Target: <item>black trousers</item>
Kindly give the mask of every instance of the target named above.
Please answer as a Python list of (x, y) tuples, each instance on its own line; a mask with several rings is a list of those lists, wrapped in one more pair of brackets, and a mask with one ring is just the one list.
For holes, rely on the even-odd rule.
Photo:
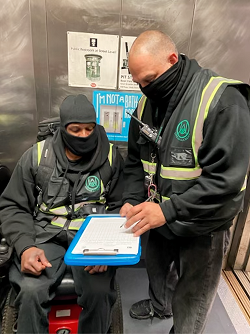
[[(208, 235), (189, 238), (179, 238), (176, 240), (168, 240), (161, 235), (155, 230), (151, 230), (147, 244), (146, 259), (146, 265), (149, 278), (149, 294), (153, 304), (156, 308), (166, 314), (170, 308), (169, 303), (172, 302), (174, 329), (170, 333), (193, 334), (198, 334), (203, 332), (204, 328), (216, 294), (221, 274), (222, 264), (225, 251), (225, 246), (228, 242), (229, 230), (214, 232)], [(171, 285), (171, 280), (169, 275), (174, 273), (172, 266), (173, 260), (179, 276), (177, 285), (173, 276), (172, 282), (175, 282), (176, 286)]]
[[(52, 265), (52, 268), (46, 268), (41, 275), (37, 277), (32, 275), (24, 274), (21, 271), (20, 261), (16, 256), (10, 270), (10, 281), (17, 294), (15, 305), (18, 310), (18, 319), (17, 334), (48, 333), (48, 313), (50, 309), (50, 302), (55, 296), (54, 290), (60, 283), (63, 277), (66, 267), (63, 260), (66, 249), (62, 246), (52, 242), (43, 244), (37, 246), (43, 249), (47, 258)], [(84, 267), (78, 266), (72, 266), (72, 272), (75, 284), (75, 289), (78, 296), (77, 302), (83, 309), (80, 315), (79, 320), (78, 333), (107, 333), (110, 323), (112, 306), (115, 304), (117, 294), (114, 287), (114, 283), (116, 268), (109, 266), (107, 272), (102, 273), (90, 274), (84, 271)]]

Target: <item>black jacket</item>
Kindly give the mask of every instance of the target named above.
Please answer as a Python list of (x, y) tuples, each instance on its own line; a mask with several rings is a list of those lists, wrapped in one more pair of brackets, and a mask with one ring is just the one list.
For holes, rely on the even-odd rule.
[[(58, 227), (49, 225), (49, 221), (52, 217), (45, 214), (38, 222), (34, 216), (35, 209), (37, 205), (37, 197), (38, 193), (36, 188), (35, 177), (37, 170), (37, 166), (33, 162), (34, 149), (32, 147), (23, 154), (14, 170), (10, 181), (0, 199), (1, 221), (1, 227), (2, 233), (7, 239), (8, 243), (14, 246), (18, 255), (20, 255), (24, 249), (37, 244), (37, 237), (38, 233), (43, 237), (45, 241), (48, 240), (58, 233)], [(64, 147), (61, 139), (59, 133), (55, 134), (54, 140), (55, 152), (57, 160), (63, 170), (67, 169), (67, 177), (73, 186), (76, 173), (80, 170), (84, 173), (98, 170), (107, 158), (109, 150), (109, 143), (103, 127), (98, 126), (100, 135), (98, 140), (100, 145), (100, 151), (91, 165), (83, 159), (78, 163), (69, 163), (64, 152)], [(106, 197), (106, 204), (112, 212), (118, 212), (121, 205), (121, 196), (123, 189), (123, 160), (117, 148), (118, 147), (114, 147), (113, 152), (112, 173), (109, 191)], [(70, 200), (64, 205), (71, 204)], [(85, 166), (90, 166), (87, 171)], [(43, 234), (39, 232), (43, 229)]]
[[(246, 99), (243, 96), (235, 87), (227, 87), (221, 97), (215, 108), (209, 112), (203, 128), (203, 141), (199, 151), (198, 158), (199, 164), (202, 168), (203, 172), (194, 186), (181, 194), (173, 194), (169, 200), (160, 204), (167, 223), (163, 228), (173, 225), (176, 220), (185, 221), (195, 220), (198, 216), (201, 219), (209, 219), (213, 210), (218, 210), (229, 201), (236, 197), (240, 191), (245, 177), (249, 160), (249, 155), (250, 131), (249, 133), (250, 119), (249, 110)], [(139, 143), (140, 139), (138, 122), (131, 118), (129, 134), (128, 155), (125, 165), (125, 169), (124, 173), (127, 180), (123, 200), (132, 204), (137, 204), (145, 200), (146, 193), (144, 187), (144, 173), (141, 161)], [(182, 56), (185, 66), (181, 77), (170, 99), (167, 104), (169, 106), (164, 110), (163, 104), (159, 104), (160, 122), (156, 119), (152, 103), (146, 104), (143, 114), (143, 122), (158, 127), (164, 117), (170, 118), (183, 95), (193, 76), (200, 68), (195, 60), (190, 60), (186, 57)], [(231, 224), (232, 220), (219, 225), (221, 229), (227, 229)], [(168, 237), (174, 237), (173, 232), (169, 229)]]

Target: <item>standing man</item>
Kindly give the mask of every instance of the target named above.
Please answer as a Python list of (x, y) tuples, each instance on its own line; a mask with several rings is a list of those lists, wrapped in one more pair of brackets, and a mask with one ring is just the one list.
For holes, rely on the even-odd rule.
[[(55, 288), (61, 283), (66, 267), (63, 257), (72, 239), (86, 217), (92, 213), (118, 212), (121, 206), (121, 194), (123, 190), (123, 161), (117, 147), (109, 143), (104, 128), (96, 123), (96, 114), (93, 106), (84, 95), (69, 95), (62, 103), (60, 109), (60, 127), (53, 136), (27, 150), (20, 159), (13, 173), (10, 181), (2, 196), (0, 203), (1, 217), (1, 229), (9, 244), (13, 245), (15, 250), (14, 261), (10, 269), (9, 279), (16, 293), (15, 305), (18, 310), (17, 334), (48, 333), (48, 313), (50, 309), (50, 303), (55, 295)], [(99, 266), (72, 266), (72, 273), (78, 298), (77, 302), (83, 308), (79, 318), (78, 333), (107, 333), (110, 323), (112, 308), (115, 302), (117, 294), (114, 285), (115, 267)]]
[[(225, 241), (229, 235), (229, 230), (234, 218), (242, 208), (250, 151), (249, 86), (239, 81), (220, 77), (210, 70), (201, 68), (195, 60), (179, 54), (173, 41), (161, 31), (146, 31), (135, 40), (129, 53), (129, 69), (134, 81), (138, 83), (143, 95), (134, 114), (152, 129), (158, 130), (151, 138), (147, 133), (141, 133), (141, 127), (135, 119), (131, 119), (129, 134), (128, 155), (125, 165), (125, 173), (126, 185), (123, 197), (124, 204), (119, 213), (127, 218), (126, 228), (139, 221), (133, 229), (136, 237), (150, 230), (146, 256), (146, 265), (149, 278), (149, 300), (140, 301), (133, 305), (130, 311), (132, 317), (139, 319), (166, 314), (166, 301), (172, 298), (171, 292), (166, 285), (166, 277), (174, 260), (179, 276), (172, 301), (174, 324), (170, 333), (202, 333), (215, 297), (221, 273)], [(152, 196), (152, 202), (143, 203), (148, 196)]]

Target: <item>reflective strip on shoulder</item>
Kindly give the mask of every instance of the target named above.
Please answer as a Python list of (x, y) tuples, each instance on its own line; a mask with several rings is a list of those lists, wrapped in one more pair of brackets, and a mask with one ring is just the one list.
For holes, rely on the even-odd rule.
[(39, 166), (41, 159), (41, 157), (45, 141), (44, 139), (43, 141), (37, 142), (37, 165)]
[(144, 95), (143, 94), (139, 101), (137, 107), (137, 117), (140, 121), (142, 118), (142, 117), (145, 105), (147, 99), (148, 98)]
[(246, 189), (247, 183), (247, 176), (246, 174), (243, 185), (240, 191), (242, 191)]
[(110, 166), (112, 166), (112, 161), (113, 163), (112, 159), (113, 149), (113, 144), (111, 143), (109, 143), (110, 147), (109, 145), (109, 150), (108, 159), (110, 163)]
[(142, 161), (144, 171), (150, 174), (155, 174), (156, 172), (156, 168), (157, 164), (155, 163), (151, 163), (148, 161), (142, 160), (141, 158), (141, 163)]
[(234, 84), (238, 84), (243, 82), (237, 80), (229, 79), (222, 77), (211, 77), (209, 81), (203, 90), (196, 117), (192, 139), (192, 145), (194, 154), (195, 162), (195, 166), (198, 167), (198, 159), (197, 157), (199, 148), (201, 145), (203, 138), (202, 131), (204, 122), (207, 117), (210, 106), (213, 99), (215, 95), (221, 86), (221, 85), (225, 83)]

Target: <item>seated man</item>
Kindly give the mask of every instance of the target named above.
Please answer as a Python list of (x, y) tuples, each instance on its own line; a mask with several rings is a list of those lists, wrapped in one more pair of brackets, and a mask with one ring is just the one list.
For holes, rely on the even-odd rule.
[[(10, 281), (17, 295), (15, 305), (19, 311), (17, 333), (48, 333), (48, 313), (50, 309), (50, 302), (55, 295), (54, 290), (60, 283), (63, 277), (66, 266), (63, 261), (64, 255), (77, 229), (79, 229), (83, 219), (90, 213), (118, 212), (121, 205), (121, 196), (123, 189), (122, 173), (123, 161), (121, 156), (116, 147), (110, 144), (103, 127), (96, 124), (96, 114), (93, 106), (84, 95), (74, 96), (70, 95), (62, 103), (60, 110), (60, 127), (55, 133), (53, 137), (49, 137), (43, 142), (38, 143), (24, 153), (13, 172), (11, 179), (0, 200), (1, 220), (1, 229), (9, 244), (13, 245), (15, 249), (14, 262), (10, 269)], [(79, 319), (78, 333), (107, 333), (110, 324), (111, 310), (116, 298), (116, 292), (114, 288), (115, 267), (99, 266), (80, 267), (76, 266), (71, 268), (78, 297), (78, 303), (83, 309)], [(53, 163), (50, 167), (46, 159)]]

